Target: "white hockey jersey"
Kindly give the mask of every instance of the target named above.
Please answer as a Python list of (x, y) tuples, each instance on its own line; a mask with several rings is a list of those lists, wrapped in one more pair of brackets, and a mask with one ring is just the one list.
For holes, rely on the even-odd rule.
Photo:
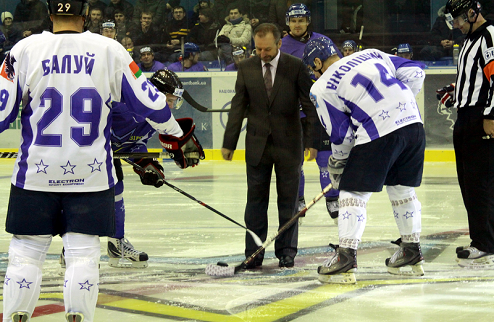
[(142, 116), (161, 133), (182, 137), (182, 131), (166, 105), (166, 96), (158, 91), (141, 72), (127, 52), (118, 42), (90, 32), (80, 33), (55, 34), (44, 32), (27, 38), (14, 46), (2, 65), (0, 71), (0, 132), (5, 130), (16, 119), (22, 100), (21, 123), (21, 142), (11, 181), (15, 186), (29, 190), (61, 192), (77, 192), (100, 191), (111, 188), (116, 182), (110, 145), (111, 119), (110, 115), (111, 101), (125, 102), (131, 111)]
[(368, 49), (343, 58), (330, 66), (311, 88), (311, 98), (316, 107), (321, 122), (331, 138), (333, 155), (337, 159), (347, 159), (353, 145), (364, 144), (390, 133), (400, 128), (413, 123), (422, 122), (420, 114), (415, 98), (422, 86), (425, 74), (420, 63), (395, 56), (390, 55), (375, 49)]

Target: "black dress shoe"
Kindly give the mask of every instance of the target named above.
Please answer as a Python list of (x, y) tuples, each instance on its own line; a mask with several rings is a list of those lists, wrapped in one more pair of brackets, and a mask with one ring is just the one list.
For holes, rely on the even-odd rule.
[(294, 258), (288, 255), (282, 255), (282, 256), (279, 261), (279, 267), (293, 267), (294, 265)]
[(242, 264), (242, 268), (245, 269), (254, 269), (262, 266), (263, 259), (256, 257), (255, 259), (251, 261), (247, 264)]

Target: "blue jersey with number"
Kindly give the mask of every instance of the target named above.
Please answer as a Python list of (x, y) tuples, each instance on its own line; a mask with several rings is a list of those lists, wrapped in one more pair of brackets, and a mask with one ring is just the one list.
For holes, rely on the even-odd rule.
[(27, 190), (65, 192), (101, 191), (112, 187), (116, 183), (110, 144), (111, 113), (111, 101), (127, 103), (127, 108), (144, 119), (161, 133), (179, 136), (184, 135), (166, 104), (166, 96), (158, 91), (141, 72), (127, 52), (117, 41), (89, 32), (82, 33), (55, 34), (45, 32), (23, 39), (14, 46), (0, 68), (0, 131), (4, 130), (16, 119), (22, 100), (21, 125), (22, 139), (11, 182), (16, 186)]
[(375, 49), (368, 49), (343, 58), (331, 65), (311, 88), (311, 98), (315, 105), (321, 122), (330, 136), (333, 154), (338, 159), (347, 159), (353, 145), (364, 144), (381, 137), (409, 124), (422, 122), (419, 110), (415, 98), (416, 94), (420, 91), (425, 77), (422, 64), (396, 56), (392, 56)]

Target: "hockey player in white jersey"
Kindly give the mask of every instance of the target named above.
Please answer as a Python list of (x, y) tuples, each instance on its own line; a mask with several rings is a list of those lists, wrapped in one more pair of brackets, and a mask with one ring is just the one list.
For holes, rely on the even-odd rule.
[(357, 248), (363, 234), (367, 218), (366, 205), (372, 193), (381, 191), (385, 184), (401, 238), (394, 242), (400, 247), (391, 258), (386, 259), (385, 264), (391, 274), (423, 275), (423, 258), (419, 242), (421, 227), (421, 207), (414, 190), (421, 182), (424, 161), (425, 135), (415, 96), (421, 89), (425, 75), (420, 64), (400, 57), (392, 56), (375, 49), (368, 49), (340, 59), (332, 42), (322, 38), (312, 40), (306, 45), (303, 59), (318, 79), (311, 89), (311, 98), (316, 107), (321, 122), (331, 137), (333, 155), (329, 159), (329, 170), (333, 187), (340, 189), (340, 208), (338, 225), (339, 235), (339, 246), (335, 246), (336, 252), (318, 269), (319, 281), (331, 283), (356, 283), (355, 273), (357, 266)]
[(21, 142), (17, 159), (15, 163), (6, 222), (6, 231), (13, 234), (9, 249), (9, 261), (3, 289), (3, 322), (30, 320), (40, 292), (43, 263), (53, 235), (61, 235), (65, 249), (66, 269), (63, 291), (67, 321), (92, 322), (98, 295), (100, 246), (99, 236), (112, 236), (115, 230), (114, 209), (114, 187), (116, 180), (110, 143), (110, 101), (126, 102), (132, 112), (145, 118), (159, 133), (161, 144), (174, 155), (176, 163), (187, 165), (182, 147), (191, 136), (189, 129), (182, 129), (172, 115), (166, 103), (166, 96), (158, 91), (141, 72), (127, 52), (117, 41), (89, 32), (82, 33), (87, 0), (47, 0), (53, 26), (53, 33), (46, 32), (23, 39), (13, 47), (0, 68), (0, 132), (5, 130), (17, 117), (22, 101), (21, 122)]

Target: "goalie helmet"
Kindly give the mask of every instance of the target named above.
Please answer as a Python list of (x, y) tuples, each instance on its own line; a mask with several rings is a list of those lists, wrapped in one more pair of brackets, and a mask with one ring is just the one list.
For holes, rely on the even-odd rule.
[(469, 9), (473, 9), (477, 15), (481, 10), (481, 6), (479, 2), (474, 0), (448, 0), (445, 10), (445, 19), (447, 24), (450, 29), (453, 29), (453, 23), (454, 19), (463, 15), (466, 22), (468, 20), (467, 13)]
[(313, 69), (315, 69), (315, 65), (314, 62), (315, 58), (319, 58), (323, 62), (330, 57), (338, 54), (336, 47), (332, 41), (324, 37), (313, 39), (306, 44), (304, 51), (303, 57), (302, 59), (305, 65), (309, 66)]
[(50, 15), (72, 15), (85, 16), (87, 12), (88, 0), (48, 0), (46, 1), (48, 9)]
[(182, 95), (183, 97), (184, 90), (183, 86), (178, 76), (174, 72), (169, 70), (161, 69), (156, 72), (151, 76), (150, 81), (159, 91), (165, 94), (171, 94), (179, 98), (178, 99), (176, 104), (177, 106), (176, 109), (180, 108), (183, 102)]
[(299, 3), (295, 3), (297, 4), (292, 4), (288, 9), (286, 13), (286, 25), (289, 25), (290, 18), (295, 18), (306, 17), (307, 19), (307, 23), (310, 24), (311, 22), (311, 13), (307, 6), (305, 4)]

